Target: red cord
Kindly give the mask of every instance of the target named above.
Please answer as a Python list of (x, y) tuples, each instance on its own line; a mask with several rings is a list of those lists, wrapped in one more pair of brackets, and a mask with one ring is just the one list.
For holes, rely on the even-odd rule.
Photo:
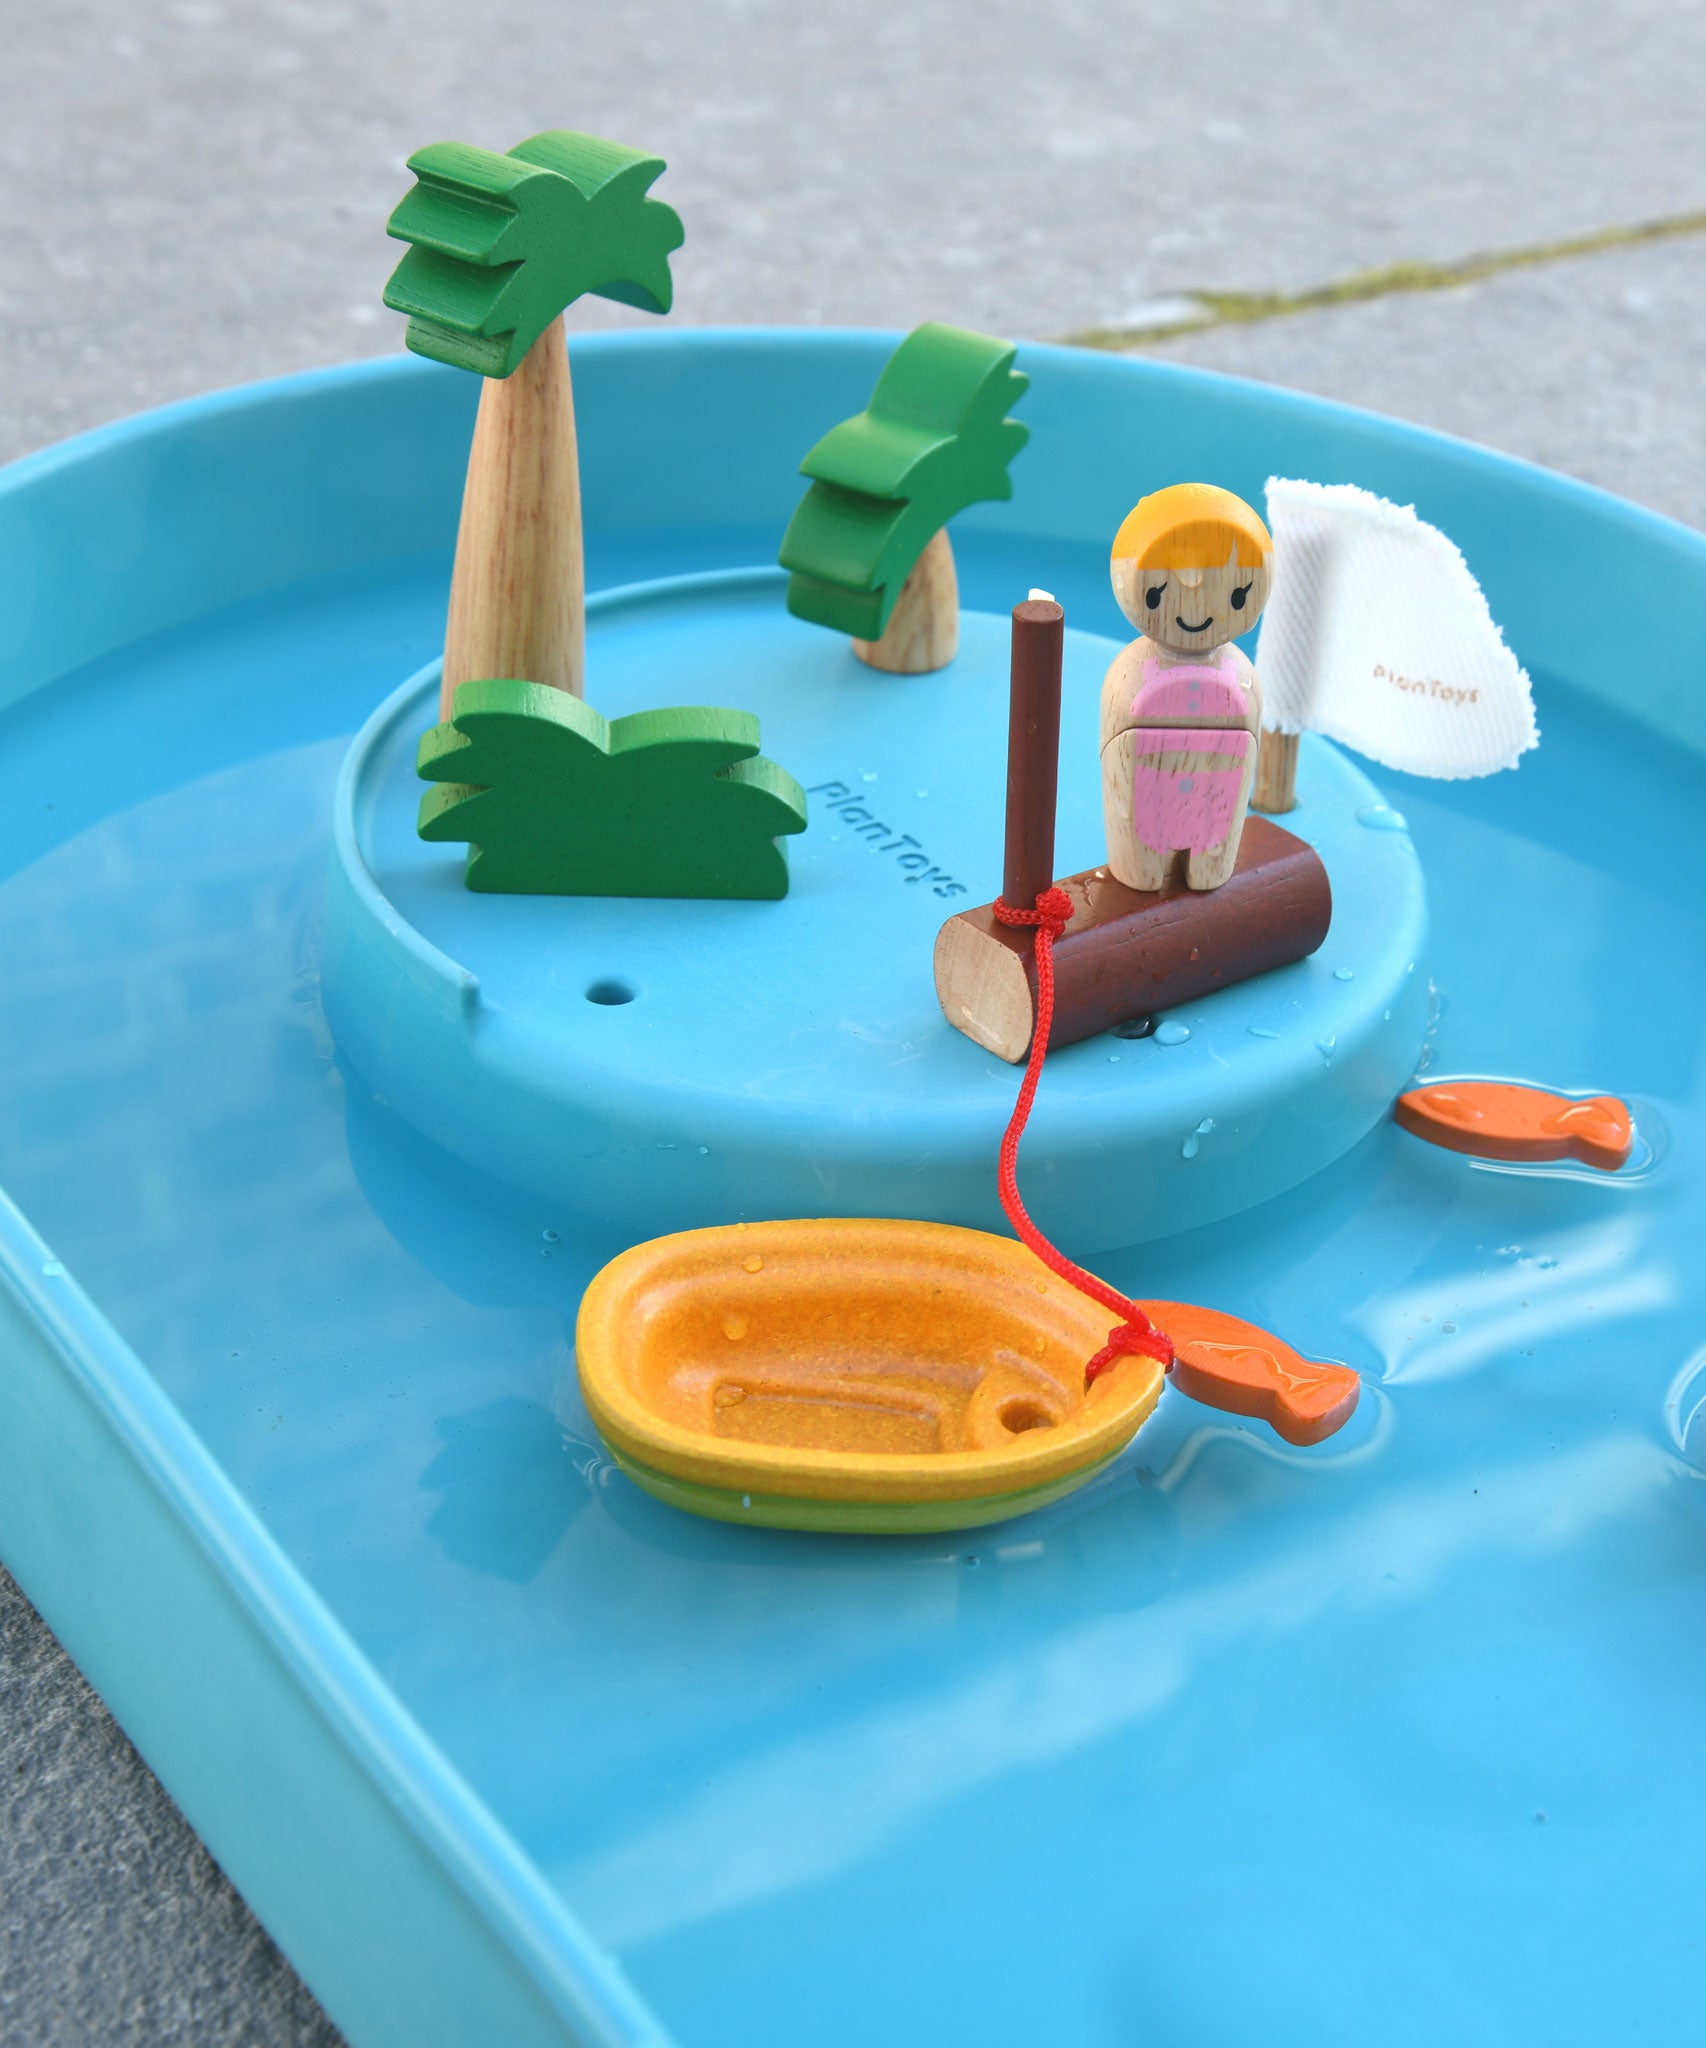
[(994, 916), (1005, 925), (1035, 927), (1037, 990), (1035, 1023), (1024, 1079), (1000, 1147), (999, 1190), (1003, 1209), (1022, 1242), (1058, 1276), (1123, 1319), (1085, 1369), (1086, 1388), (1121, 1355), (1148, 1355), (1171, 1370), (1175, 1347), (1134, 1302), (1064, 1256), (1038, 1229), (1025, 1209), (1017, 1184), (1017, 1150), (1036, 1095), (1052, 1028), (1054, 1005), (1053, 945), (1074, 913), (1071, 899), (1063, 889), (1053, 885), (1039, 895), (1032, 910), (1015, 910), (999, 900), (993, 905)]

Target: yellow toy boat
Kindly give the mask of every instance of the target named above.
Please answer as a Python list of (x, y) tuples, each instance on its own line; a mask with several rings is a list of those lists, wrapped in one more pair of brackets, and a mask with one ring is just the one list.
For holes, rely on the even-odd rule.
[[(973, 1230), (917, 1221), (852, 1219), (723, 1225), (650, 1240), (617, 1257), (596, 1276), (582, 1301), (576, 1337), (580, 1381), (591, 1415), (624, 1472), (656, 1497), (704, 1516), (770, 1526), (867, 1533), (937, 1531), (1002, 1520), (1055, 1500), (1087, 1481), (1117, 1456), (1156, 1406), (1166, 1373), (1148, 1356), (1122, 1356), (1085, 1390), (1085, 1363), (1105, 1345), (1109, 1313), (1045, 1269), (1018, 1242)], [(1158, 1303), (1155, 1313), (1202, 1319), (1203, 1370), (1216, 1349), (1273, 1383), (1278, 1350), (1308, 1381), (1314, 1404), (1292, 1441), (1312, 1441), (1339, 1425), (1356, 1401), (1356, 1374), (1303, 1361), (1249, 1324)], [(1219, 1404), (1268, 1415), (1272, 1402), (1246, 1392)]]
[(1115, 1458), (1156, 1405), (1165, 1374), (1149, 1357), (1125, 1358), (1084, 1391), (1084, 1362), (1104, 1344), (1108, 1314), (1042, 1268), (1020, 1244), (973, 1230), (915, 1221), (852, 1219), (723, 1225), (650, 1240), (617, 1257), (596, 1276), (584, 1298), (575, 1335), (580, 1382), (591, 1414), (622, 1468), (642, 1487), (675, 1505), (718, 1519), (853, 1533), (943, 1530), (1003, 1519), (1064, 1496)]

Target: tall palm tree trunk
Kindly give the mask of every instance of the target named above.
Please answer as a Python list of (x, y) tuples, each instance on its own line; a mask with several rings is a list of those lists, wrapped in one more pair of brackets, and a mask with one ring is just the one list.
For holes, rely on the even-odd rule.
[(560, 316), (545, 329), (509, 378), (485, 378), (470, 452), (450, 595), (439, 718), (450, 719), (455, 688), (468, 679), (518, 679), (584, 695), (584, 579), (582, 534), (573, 400), (563, 322)]

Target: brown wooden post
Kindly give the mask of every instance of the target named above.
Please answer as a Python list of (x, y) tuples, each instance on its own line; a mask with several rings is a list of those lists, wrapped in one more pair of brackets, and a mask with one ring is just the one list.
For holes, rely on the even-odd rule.
[(1012, 609), (1012, 627), (1005, 858), (1002, 901), (1013, 909), (1028, 909), (1053, 882), (1064, 623), (1063, 607), (1051, 599), (1034, 597)]
[(1295, 786), (1299, 735), (1283, 733), (1265, 726), (1260, 733), (1257, 768), (1250, 802), (1252, 808), (1270, 814), (1284, 814), (1296, 807)]

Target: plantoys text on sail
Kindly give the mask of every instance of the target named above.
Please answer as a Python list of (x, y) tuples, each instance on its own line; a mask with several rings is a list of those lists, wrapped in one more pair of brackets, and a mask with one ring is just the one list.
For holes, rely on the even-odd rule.
[(1479, 585), (1456, 544), (1414, 512), (1358, 487), (1269, 478), (1266, 503), (1278, 570), (1257, 653), (1266, 704), (1254, 803), (1259, 810), (1283, 814), (1295, 805), (1298, 735), (1315, 731), (1400, 772), (1445, 779), (1484, 776), (1512, 766), (1539, 741), (1529, 679), (1504, 641)]

